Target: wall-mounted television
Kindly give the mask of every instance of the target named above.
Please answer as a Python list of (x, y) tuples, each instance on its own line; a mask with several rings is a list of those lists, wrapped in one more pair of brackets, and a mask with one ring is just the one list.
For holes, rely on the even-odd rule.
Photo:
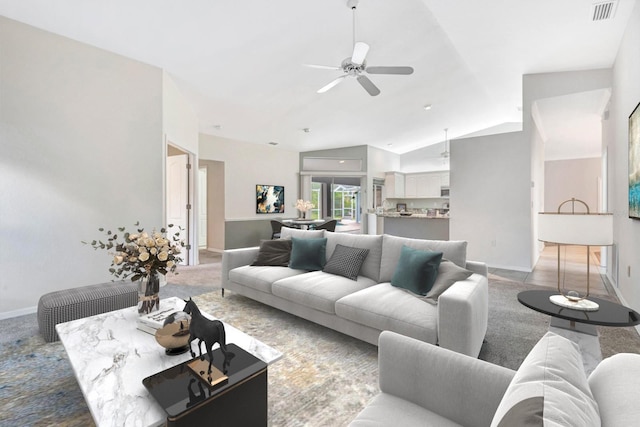
[(272, 185), (262, 185), (258, 184), (256, 187), (256, 213), (261, 214), (277, 213), (279, 214), (285, 212), (284, 186)]
[(629, 176), (628, 187), (629, 209), (629, 218), (640, 219), (640, 102), (635, 108), (629, 117), (629, 157), (628, 172)]

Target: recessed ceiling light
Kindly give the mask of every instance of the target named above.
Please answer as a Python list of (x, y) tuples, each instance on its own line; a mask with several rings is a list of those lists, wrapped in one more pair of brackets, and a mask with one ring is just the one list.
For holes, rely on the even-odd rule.
[(345, 162), (345, 160), (340, 160), (339, 162), (340, 164), (344, 164)]
[(217, 124), (215, 125), (212, 126), (212, 127), (217, 130), (219, 130), (223, 127), (221, 125)]
[(428, 111), (429, 110), (431, 110), (432, 106), (431, 104), (428, 104), (423, 107), (423, 108)]
[(393, 143), (389, 143), (386, 145), (390, 146), (393, 146)]
[(303, 128), (303, 130), (302, 128), (303, 132), (308, 133), (310, 132), (310, 128)]
[(271, 141), (269, 142), (268, 143), (268, 144), (274, 146), (278, 145), (278, 143), (276, 142)]

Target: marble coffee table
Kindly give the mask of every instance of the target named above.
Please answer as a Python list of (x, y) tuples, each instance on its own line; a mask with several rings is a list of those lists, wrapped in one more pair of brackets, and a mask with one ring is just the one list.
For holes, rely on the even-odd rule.
[[(137, 307), (132, 307), (56, 325), (56, 329), (67, 353), (76, 377), (96, 425), (100, 427), (107, 426), (151, 426), (164, 425), (168, 415), (143, 385), (142, 379), (191, 359), (189, 352), (176, 356), (168, 356), (152, 335), (137, 329)], [(268, 364), (275, 362), (282, 357), (282, 353), (253, 338), (224, 322), (227, 342), (235, 344)], [(172, 304), (181, 309), (185, 303), (178, 298), (168, 298), (161, 301), (161, 308)], [(202, 313), (211, 320), (216, 318), (206, 313)], [(192, 342), (192, 347), (197, 353), (197, 346)]]

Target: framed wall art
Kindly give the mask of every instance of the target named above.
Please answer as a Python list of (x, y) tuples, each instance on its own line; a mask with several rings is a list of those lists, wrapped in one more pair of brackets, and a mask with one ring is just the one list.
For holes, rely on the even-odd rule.
[(629, 211), (629, 218), (640, 219), (640, 102), (635, 108), (629, 117), (629, 159), (628, 172), (629, 176), (628, 187)]
[(285, 201), (284, 197), (285, 195), (284, 186), (272, 185), (256, 185), (256, 213), (261, 214), (277, 213), (279, 214), (285, 212)]

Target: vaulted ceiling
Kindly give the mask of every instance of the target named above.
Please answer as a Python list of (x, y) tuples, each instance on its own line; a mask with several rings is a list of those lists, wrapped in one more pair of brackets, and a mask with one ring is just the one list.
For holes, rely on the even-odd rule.
[[(450, 139), (506, 123), (521, 122), (522, 74), (605, 68), (611, 67), (636, 0), (615, 0), (611, 19), (593, 21), (593, 0), (400, 0), (361, 0), (355, 13), (356, 39), (370, 45), (367, 64), (413, 66), (412, 75), (367, 75), (382, 92), (372, 97), (351, 77), (324, 94), (316, 91), (342, 74), (341, 70), (309, 68), (305, 64), (338, 66), (353, 50), (353, 13), (345, 0), (246, 0), (240, 1), (204, 0), (181, 1), (169, 0), (0, 0), (0, 15), (165, 69), (194, 107), (203, 133), (259, 144), (274, 142), (280, 147), (301, 151), (367, 144), (401, 154), (443, 141), (446, 127)], [(583, 105), (579, 98), (567, 100), (567, 107), (552, 105), (562, 113), (579, 114)], [(550, 140), (556, 138), (551, 121), (547, 121)]]

